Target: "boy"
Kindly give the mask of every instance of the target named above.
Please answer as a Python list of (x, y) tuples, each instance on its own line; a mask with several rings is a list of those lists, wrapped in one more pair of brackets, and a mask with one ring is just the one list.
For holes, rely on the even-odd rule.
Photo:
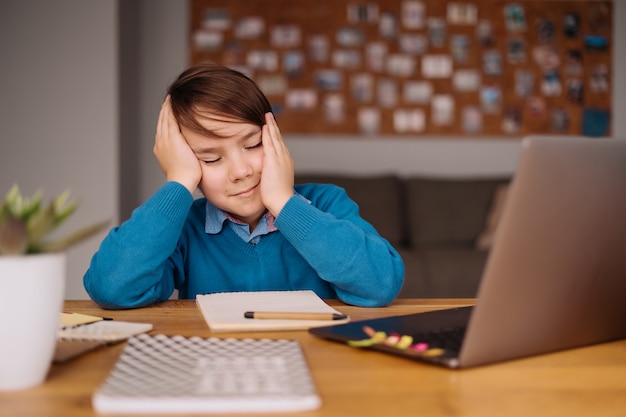
[[(253, 81), (237, 71), (211, 64), (204, 64), (185, 70), (169, 88), (157, 124), (154, 152), (167, 181), (120, 226), (112, 229), (101, 245), (84, 277), (84, 285), (91, 298), (105, 308), (135, 308), (168, 299), (176, 288), (180, 298), (194, 298), (198, 294), (219, 292), (311, 289), (323, 298), (338, 298), (346, 303), (361, 306), (380, 306), (389, 304), (397, 295), (403, 283), (404, 265), (396, 250), (359, 216), (358, 207), (342, 189), (333, 185), (313, 184), (294, 185), (294, 164), (274, 119), (269, 102)], [(205, 198), (194, 200), (192, 194), (198, 187)]]

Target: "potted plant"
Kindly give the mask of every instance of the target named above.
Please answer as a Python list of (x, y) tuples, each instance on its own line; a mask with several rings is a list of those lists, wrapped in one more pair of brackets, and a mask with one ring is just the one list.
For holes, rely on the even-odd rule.
[(69, 191), (60, 195), (48, 204), (44, 204), (42, 192), (38, 192), (31, 198), (24, 198), (15, 184), (0, 203), (0, 325), (3, 341), (0, 345), (0, 391), (28, 388), (40, 384), (46, 377), (55, 349), (57, 328), (64, 298), (66, 271), (66, 249), (102, 230), (109, 222), (100, 222), (59, 238), (49, 236), (74, 213), (78, 205), (77, 200), (70, 200)]

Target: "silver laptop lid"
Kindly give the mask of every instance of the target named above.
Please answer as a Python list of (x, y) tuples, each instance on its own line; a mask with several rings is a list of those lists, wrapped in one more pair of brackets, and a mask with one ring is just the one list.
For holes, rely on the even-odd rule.
[(477, 302), (461, 353), (460, 366), (465, 367), (607, 341), (626, 337), (626, 139), (595, 139), (571, 137), (531, 137), (524, 139), (522, 153), (479, 290)]

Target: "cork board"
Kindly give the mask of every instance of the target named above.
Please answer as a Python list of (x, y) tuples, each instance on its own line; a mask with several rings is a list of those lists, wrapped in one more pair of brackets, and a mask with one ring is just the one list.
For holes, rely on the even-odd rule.
[(190, 0), (190, 64), (210, 60), (240, 70), (256, 81), (272, 103), (283, 133), (329, 135), (396, 135), (409, 137), (490, 136), (518, 138), (531, 134), (610, 135), (613, 2), (609, 1), (518, 1), (484, 0), (462, 1), (431, 0), (375, 1), (325, 0)]

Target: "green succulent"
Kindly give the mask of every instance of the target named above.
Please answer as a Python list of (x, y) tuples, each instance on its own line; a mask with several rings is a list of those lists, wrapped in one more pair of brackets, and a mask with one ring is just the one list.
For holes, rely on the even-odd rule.
[(31, 198), (24, 198), (18, 186), (14, 185), (6, 195), (0, 206), (0, 255), (19, 255), (49, 252), (62, 251), (75, 244), (100, 231), (108, 225), (108, 221), (101, 222), (81, 229), (64, 237), (52, 240), (45, 238), (68, 219), (74, 212), (78, 206), (78, 202), (70, 199), (69, 191), (64, 192), (47, 205), (43, 205), (43, 195), (40, 190)]

